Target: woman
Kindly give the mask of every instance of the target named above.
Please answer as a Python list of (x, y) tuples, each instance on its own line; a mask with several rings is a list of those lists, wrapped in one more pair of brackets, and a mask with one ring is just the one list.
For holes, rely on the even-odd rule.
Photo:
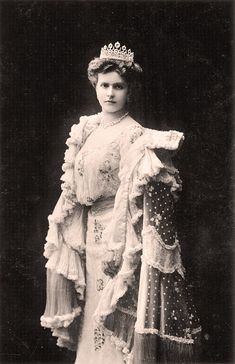
[(102, 363), (107, 364), (173, 362), (189, 362), (193, 358), (200, 328), (198, 320), (187, 289), (184, 285), (184, 271), (180, 255), (180, 248), (174, 223), (174, 202), (181, 187), (178, 171), (172, 165), (170, 156), (177, 151), (184, 137), (182, 133), (175, 131), (163, 132), (143, 128), (128, 114), (128, 102), (142, 69), (134, 60), (134, 53), (117, 43), (102, 47), (100, 57), (91, 61), (88, 68), (88, 77), (95, 89), (102, 111), (95, 115), (81, 117), (79, 124), (73, 125), (67, 144), (62, 180), (62, 193), (53, 212), (49, 217), (49, 228), (44, 254), (47, 258), (47, 303), (45, 312), (41, 319), (42, 326), (51, 328), (58, 345), (77, 351), (76, 364)]

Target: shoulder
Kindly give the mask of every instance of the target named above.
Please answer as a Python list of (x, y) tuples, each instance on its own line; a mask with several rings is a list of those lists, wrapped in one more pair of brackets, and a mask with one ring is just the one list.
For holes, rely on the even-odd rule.
[(128, 118), (123, 125), (122, 136), (123, 137), (122, 139), (123, 143), (128, 144), (133, 144), (140, 136), (144, 134), (144, 127), (136, 121), (131, 117), (128, 117)]
[(87, 115), (80, 116), (79, 121), (78, 123), (73, 124), (70, 131), (68, 140), (67, 140), (66, 144), (71, 143), (79, 144), (83, 142), (90, 133), (95, 128), (99, 125), (99, 118), (98, 114), (93, 114), (95, 115), (91, 115), (87, 116)]
[(91, 127), (95, 125), (99, 125), (100, 121), (99, 113), (95, 114), (89, 115), (85, 115), (81, 116), (79, 120), (80, 120), (79, 124), (83, 124), (86, 125), (87, 128)]
[(126, 153), (125, 154), (125, 160), (127, 164), (130, 164), (132, 160), (135, 160), (144, 156), (148, 157), (154, 154), (161, 155), (164, 160), (168, 160), (172, 156), (177, 153), (181, 146), (183, 142), (184, 138), (184, 134), (175, 130), (166, 131), (162, 131), (145, 128), (142, 128), (142, 133), (134, 142), (129, 144), (129, 148), (125, 148)]

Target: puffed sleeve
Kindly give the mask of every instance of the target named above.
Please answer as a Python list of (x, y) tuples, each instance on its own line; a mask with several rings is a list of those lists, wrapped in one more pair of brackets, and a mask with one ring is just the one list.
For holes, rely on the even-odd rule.
[(65, 347), (76, 351), (78, 332), (78, 328), (79, 322), (78, 318), (81, 312), (81, 303), (84, 297), (85, 282), (84, 263), (85, 234), (86, 228), (86, 211), (84, 207), (79, 204), (76, 198), (76, 184), (74, 179), (73, 170), (74, 162), (76, 154), (83, 142), (84, 130), (87, 120), (84, 116), (78, 125), (73, 125), (69, 137), (66, 142), (68, 148), (65, 153), (64, 163), (62, 167), (64, 173), (61, 178), (62, 182), (62, 192), (52, 214), (48, 216), (49, 225), (44, 252), (44, 255), (47, 259), (46, 267), (47, 269), (47, 294), (45, 311), (41, 318), (41, 326), (52, 329), (52, 335), (57, 337), (57, 345)]

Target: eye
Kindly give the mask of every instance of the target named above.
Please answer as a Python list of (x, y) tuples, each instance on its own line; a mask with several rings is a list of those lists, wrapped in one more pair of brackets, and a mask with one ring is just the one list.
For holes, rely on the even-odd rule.
[(117, 84), (116, 86), (115, 84), (115, 89), (121, 90), (125, 88), (124, 87), (122, 84)]
[(104, 88), (108, 88), (109, 86), (109, 84), (107, 83), (102, 83), (100, 86)]

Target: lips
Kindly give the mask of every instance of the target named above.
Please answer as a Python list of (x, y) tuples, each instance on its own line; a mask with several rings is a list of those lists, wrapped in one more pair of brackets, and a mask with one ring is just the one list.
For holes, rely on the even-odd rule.
[(113, 104), (117, 102), (111, 100), (107, 100), (107, 101), (104, 102), (106, 103), (108, 103)]

